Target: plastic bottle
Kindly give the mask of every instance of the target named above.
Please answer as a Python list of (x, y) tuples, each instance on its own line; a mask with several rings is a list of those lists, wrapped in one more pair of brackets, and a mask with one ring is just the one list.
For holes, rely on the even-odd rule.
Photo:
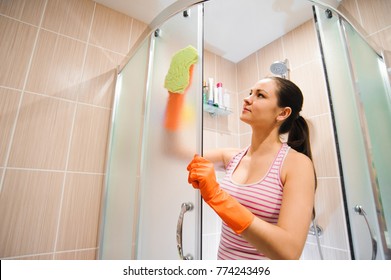
[(214, 85), (213, 78), (210, 78), (208, 79), (209, 83), (209, 89), (208, 87), (209, 91), (208, 99), (207, 103), (210, 105), (213, 105), (214, 103), (214, 94), (213, 89), (214, 91)]
[(222, 83), (220, 82), (218, 83), (217, 84), (217, 96), (218, 102), (217, 100), (218, 107), (222, 108), (224, 107), (223, 102), (223, 92)]
[(206, 81), (203, 81), (203, 89), (202, 93), (203, 101), (204, 104), (207, 103), (208, 89), (208, 87)]
[(218, 90), (217, 86), (215, 86), (214, 91), (213, 106), (218, 107)]

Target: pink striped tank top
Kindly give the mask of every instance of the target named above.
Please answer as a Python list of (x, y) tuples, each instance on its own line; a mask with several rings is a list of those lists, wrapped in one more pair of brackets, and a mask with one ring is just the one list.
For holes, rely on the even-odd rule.
[[(237, 184), (232, 181), (232, 174), (249, 148), (245, 149), (231, 159), (226, 169), (226, 174), (220, 183), (220, 186), (243, 205), (249, 209), (254, 215), (272, 224), (276, 224), (278, 220), (281, 205), (283, 186), (280, 177), (281, 167), (290, 147), (284, 142), (273, 163), (264, 177), (259, 181), (252, 184)], [(249, 260), (262, 259), (268, 259), (265, 255), (259, 252), (249, 243), (239, 235), (234, 232), (223, 222), (220, 242), (218, 252), (218, 260), (229, 259), (245, 259)]]

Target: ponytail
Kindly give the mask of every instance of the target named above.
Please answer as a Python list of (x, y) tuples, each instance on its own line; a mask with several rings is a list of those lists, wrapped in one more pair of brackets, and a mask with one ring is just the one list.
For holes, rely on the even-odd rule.
[[(299, 152), (300, 152), (308, 156), (312, 161), (312, 156), (310, 144), (309, 128), (307, 122), (303, 117), (299, 115), (294, 121), (288, 136), (287, 144), (292, 148)], [(315, 184), (315, 191), (317, 187), (317, 178), (316, 173), (314, 168)], [(312, 220), (314, 220), (316, 215), (315, 206), (312, 212)]]
[(310, 142), (310, 138), (308, 125), (306, 121), (302, 116), (298, 115), (293, 121), (288, 137), (287, 144), (297, 151), (302, 153), (306, 155), (312, 160), (312, 156)]
[[(299, 115), (294, 121), (288, 136), (287, 144), (291, 147), (297, 151), (302, 153), (308, 156), (312, 161), (312, 154), (310, 144), (310, 140), (309, 129), (308, 125), (306, 121), (303, 117)], [(315, 184), (315, 191), (317, 188), (317, 178), (315, 169), (314, 168)], [(316, 215), (315, 206), (312, 212), (312, 220), (314, 220)]]

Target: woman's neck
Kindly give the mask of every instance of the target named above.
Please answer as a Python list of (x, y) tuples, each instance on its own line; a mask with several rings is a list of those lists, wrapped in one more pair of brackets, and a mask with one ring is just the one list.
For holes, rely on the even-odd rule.
[(267, 153), (275, 150), (280, 148), (282, 143), (279, 136), (277, 131), (273, 130), (271, 132), (267, 133), (262, 132), (255, 133), (253, 132), (250, 146), (248, 150), (249, 155), (257, 153)]

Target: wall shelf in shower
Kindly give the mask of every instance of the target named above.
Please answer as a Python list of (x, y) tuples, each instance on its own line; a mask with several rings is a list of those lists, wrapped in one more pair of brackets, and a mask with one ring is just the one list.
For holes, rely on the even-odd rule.
[(212, 116), (226, 116), (232, 113), (232, 111), (228, 109), (224, 108), (222, 108), (207, 104), (204, 103), (203, 105), (203, 109), (206, 113), (207, 112)]

